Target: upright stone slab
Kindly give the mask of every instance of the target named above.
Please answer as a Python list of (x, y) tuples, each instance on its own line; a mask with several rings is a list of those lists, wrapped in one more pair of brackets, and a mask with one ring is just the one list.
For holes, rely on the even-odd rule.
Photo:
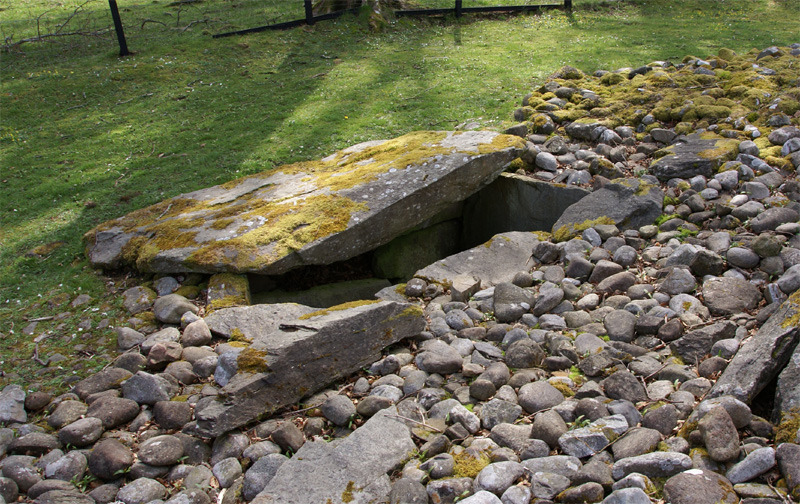
[(658, 152), (666, 154), (650, 165), (649, 172), (663, 182), (673, 178), (690, 178), (694, 176), (701, 175), (708, 178), (713, 176), (717, 168), (727, 161), (734, 159), (738, 153), (739, 140), (725, 138), (712, 133), (695, 133)]
[[(245, 424), (263, 414), (270, 414), (280, 408), (293, 403), (338, 379), (346, 376), (378, 360), (384, 348), (405, 338), (417, 335), (426, 325), (420, 307), (411, 304), (388, 301), (368, 301), (337, 306), (286, 319), (265, 318), (265, 323), (273, 323), (273, 328), (263, 331), (247, 328), (241, 329), (243, 338), (252, 340), (252, 345), (240, 352), (236, 358), (237, 372), (222, 389), (216, 398), (198, 403), (195, 413), (199, 430), (213, 437)], [(219, 332), (229, 328), (213, 320), (208, 326)], [(234, 308), (240, 312), (258, 307)]]
[(175, 273), (179, 272), (280, 274), (299, 266), (332, 263), (350, 258), (375, 248), (418, 225), (454, 203), (463, 200), (495, 179), (522, 150), (523, 142), (521, 138), (485, 131), (465, 132), (417, 132), (393, 140), (368, 142), (343, 150), (320, 161), (299, 163), (179, 196), (102, 224), (85, 235), (89, 260), (95, 267), (110, 268), (134, 266), (142, 271)]
[(710, 398), (726, 395), (732, 395), (749, 405), (756, 396), (786, 365), (795, 350), (800, 339), (800, 290), (789, 297), (758, 331), (754, 336), (745, 342), (706, 396)]
[(491, 184), (465, 201), (464, 222), (468, 224), (464, 231), (464, 239), (469, 247), (486, 241), (496, 234), (511, 231), (550, 231), (552, 226), (568, 207), (591, 193), (586, 189), (574, 186), (544, 182), (523, 175), (508, 173), (503, 173)]
[(27, 420), (27, 414), (24, 408), (24, 404), (26, 395), (24, 389), (18, 385), (7, 385), (0, 393), (0, 424), (11, 423), (25, 423)]
[(520, 271), (527, 270), (532, 248), (539, 241), (536, 234), (528, 232), (511, 232), (498, 234), (484, 244), (440, 260), (416, 272), (414, 276), (449, 287), (458, 276), (466, 275), (479, 279), (487, 286), (512, 281), (515, 274)]
[(394, 406), (379, 412), (346, 438), (335, 442), (315, 441), (307, 442), (291, 459), (283, 464), (261, 493), (253, 500), (251, 504), (361, 503), (384, 502), (391, 489), (391, 483), (387, 473), (398, 468), (411, 457), (416, 447), (411, 438), (409, 429), (396, 417), (398, 413)]
[(800, 345), (797, 345), (786, 365), (779, 375), (775, 397), (775, 403), (773, 415), (773, 421), (778, 422), (781, 420), (781, 415), (787, 412), (800, 412)]
[(552, 227), (553, 236), (556, 241), (564, 241), (580, 235), (585, 229), (600, 224), (612, 224), (621, 229), (637, 229), (642, 226), (652, 224), (661, 213), (663, 201), (663, 193), (658, 185), (649, 183), (643, 180), (619, 178), (614, 180), (568, 207)]

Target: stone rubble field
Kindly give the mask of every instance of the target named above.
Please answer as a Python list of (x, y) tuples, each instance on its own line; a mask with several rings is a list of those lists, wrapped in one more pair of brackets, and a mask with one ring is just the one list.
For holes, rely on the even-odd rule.
[(526, 139), (508, 170), (540, 180), (589, 188), (593, 191), (565, 211), (549, 232), (512, 231), (423, 268), (407, 283), (381, 290), (377, 300), (349, 303), (322, 310), (294, 304), (249, 305), (246, 277), (223, 272), (208, 279), (207, 305), (199, 295), (200, 274), (164, 275), (122, 294), (131, 318), (116, 330), (120, 354), (111, 366), (57, 397), (9, 384), (0, 396), (0, 503), (76, 504), (337, 503), (529, 504), (561, 503), (786, 504), (800, 498), (800, 44), (737, 55), (726, 49), (706, 60), (688, 56), (679, 66), (662, 62), (588, 76), (567, 66), (524, 99), (514, 118), (521, 123), (505, 132)]

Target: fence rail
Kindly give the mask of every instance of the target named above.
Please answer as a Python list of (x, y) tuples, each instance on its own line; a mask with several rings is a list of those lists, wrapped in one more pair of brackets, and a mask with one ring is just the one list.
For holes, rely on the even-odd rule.
[[(567, 10), (572, 10), (572, 0), (564, 0), (558, 3), (544, 4), (498, 5), (487, 5), (475, 7), (463, 7), (463, 0), (454, 0), (453, 7), (420, 9), (395, 10), (394, 15), (399, 17), (406, 16), (423, 16), (452, 14), (459, 18), (464, 13), (515, 12), (538, 12), (545, 8), (563, 8)], [(347, 13), (358, 14), (359, 7), (324, 14), (314, 15), (313, 10), (312, 0), (303, 0), (306, 18), (217, 34), (212, 36), (216, 38), (247, 34), (270, 30), (280, 30), (305, 25), (312, 25), (319, 21), (337, 18)]]

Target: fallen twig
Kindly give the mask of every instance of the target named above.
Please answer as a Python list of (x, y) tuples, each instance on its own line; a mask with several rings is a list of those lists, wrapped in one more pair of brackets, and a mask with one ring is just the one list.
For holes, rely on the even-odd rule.
[(181, 31), (184, 32), (196, 24), (204, 23), (208, 24), (209, 19), (205, 18), (206, 19), (193, 21), (183, 28)]
[(424, 427), (431, 430), (439, 433), (443, 433), (444, 431), (423, 422), (421, 422), (405, 417), (399, 415), (387, 414), (386, 417), (390, 417), (402, 420), (411, 422)]
[(162, 218), (170, 209), (172, 205), (171, 202), (167, 207), (159, 216), (156, 220), (158, 220)]
[(140, 29), (144, 28), (144, 26), (148, 23), (156, 23), (166, 27), (166, 24), (160, 21), (151, 19), (145, 19), (141, 24)]
[(34, 353), (32, 359), (33, 360), (41, 365), (45, 367), (47, 367), (47, 363), (40, 359), (39, 356), (39, 349), (38, 345), (39, 344), (35, 345)]

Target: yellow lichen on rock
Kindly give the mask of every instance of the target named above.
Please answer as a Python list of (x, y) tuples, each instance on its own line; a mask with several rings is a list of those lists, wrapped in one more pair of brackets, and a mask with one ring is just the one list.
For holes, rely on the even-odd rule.
[(269, 370), (266, 360), (267, 352), (249, 347), (240, 352), (237, 358), (237, 366), (238, 372), (257, 373), (262, 373)]
[(314, 317), (327, 315), (332, 312), (345, 310), (362, 306), (379, 303), (381, 300), (360, 300), (358, 301), (353, 301), (344, 303), (320, 310), (305, 314), (298, 317), (301, 320), (307, 320)]
[(587, 220), (580, 223), (562, 226), (553, 232), (553, 240), (557, 242), (566, 241), (576, 236), (585, 230), (599, 224), (612, 225), (616, 224), (612, 219), (606, 216), (601, 216), (595, 219)]

